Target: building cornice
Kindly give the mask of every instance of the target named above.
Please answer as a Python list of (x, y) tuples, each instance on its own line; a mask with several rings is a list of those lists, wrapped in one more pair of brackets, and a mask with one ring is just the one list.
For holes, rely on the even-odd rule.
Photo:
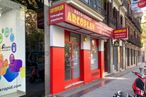
[(126, 13), (127, 11), (127, 10), (122, 1), (120, 0), (113, 0), (113, 3), (117, 10), (123, 12), (121, 13)]

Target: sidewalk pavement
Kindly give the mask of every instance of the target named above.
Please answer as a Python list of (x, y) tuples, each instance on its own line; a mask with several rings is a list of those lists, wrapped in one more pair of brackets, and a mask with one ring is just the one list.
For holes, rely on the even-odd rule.
[(94, 81), (89, 84), (85, 85), (72, 89), (69, 90), (64, 92), (57, 95), (57, 97), (112, 97), (114, 94), (115, 93), (120, 90), (127, 93), (133, 94), (132, 85), (136, 77), (131, 71), (131, 70), (138, 71), (140, 70), (138, 68), (139, 66), (132, 68), (116, 74), (111, 75), (97, 81)]

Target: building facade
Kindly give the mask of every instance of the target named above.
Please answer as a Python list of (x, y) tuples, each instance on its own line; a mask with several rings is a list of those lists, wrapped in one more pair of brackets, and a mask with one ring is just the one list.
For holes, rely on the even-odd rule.
[(127, 13), (126, 18), (125, 16), (126, 20), (126, 26), (128, 27), (129, 31), (129, 37), (127, 42), (128, 42), (126, 45), (126, 52), (127, 62), (126, 60), (127, 67), (130, 67), (137, 64), (142, 61), (141, 46), (142, 48), (141, 37), (142, 31), (140, 26), (141, 18), (137, 17), (139, 18), (135, 18), (134, 15), (133, 13), (132, 15), (132, 9), (131, 11), (130, 5), (127, 5), (128, 12)]
[[(67, 90), (74, 87), (89, 83), (95, 80), (98, 80), (109, 74), (120, 72), (135, 66), (141, 61), (141, 47), (142, 45), (140, 39), (141, 32), (140, 25), (140, 18), (135, 18), (132, 13), (129, 2), (125, 0), (52, 0), (51, 8), (49, 9), (48, 24), (50, 36), (49, 35), (50, 40), (48, 40), (50, 53), (49, 52), (50, 57), (48, 60), (44, 54), (44, 53), (37, 59), (44, 59), (46, 61), (50, 60), (50, 64), (46, 64), (41, 60), (41, 68), (45, 69), (46, 71), (50, 70), (50, 77), (43, 75), (50, 80), (50, 89), (46, 86), (48, 91), (49, 89), (51, 94), (56, 94)], [(41, 41), (35, 41), (32, 43), (26, 38), (33, 39), (30, 36), (30, 32), (35, 34), (38, 30), (37, 24), (38, 22), (38, 26), (41, 26), (41, 30), (44, 30), (44, 23), (44, 18), (42, 14), (43, 6), (43, 0), (35, 0), (31, 2), (22, 2), (19, 0), (12, 0), (18, 3), (17, 8), (13, 8), (13, 5), (9, 6), (7, 5), (8, 3), (3, 0), (0, 4), (0, 8), (7, 9), (0, 17), (0, 21), (8, 19), (15, 14), (11, 10), (20, 10), (15, 15), (13, 23), (9, 23), (10, 21), (0, 23), (1, 30), (3, 26), (7, 33), (7, 28), (8, 23), (11, 27), (14, 24), (20, 28), (12, 27), (17, 30), (14, 32), (22, 32), (20, 33), (16, 33), (17, 37), (21, 38), (19, 34), (23, 33), (24, 34), (26, 33), (28, 35), (23, 35), (23, 50), (21, 50), (21, 47), (17, 48), (20, 53), (23, 52), (23, 67), (20, 71), (19, 79), (15, 82), (19, 82), (22, 75), (23, 84), (15, 90), (16, 93), (19, 90), (23, 90), (23, 94), (27, 94), (27, 87), (28, 81), (27, 79), (25, 83), (25, 78), (28, 79), (25, 75), (25, 47), (26, 45), (26, 51), (31, 52), (30, 49), (33, 49), (33, 44), (36, 52), (41, 51), (42, 53), (46, 44), (43, 42), (42, 38), (46, 37), (45, 34), (40, 33), (33, 37), (37, 40), (41, 37)], [(35, 14), (33, 19), (38, 16), (39, 20), (34, 20), (36, 30), (29, 28), (33, 31), (29, 31), (26, 25), (32, 25), (27, 23), (27, 22), (31, 23), (30, 19), (26, 13), (24, 13), (26, 9), (20, 9), (26, 6), (31, 11), (32, 9)], [(124, 28), (128, 28), (128, 39), (113, 39), (113, 30), (114, 30)], [(26, 53), (26, 64), (27, 68), (26, 72), (32, 73), (29, 69), (28, 54), (28, 57)], [(0, 77), (4, 81), (5, 73), (0, 71)], [(18, 75), (18, 70), (17, 72), (13, 71), (12, 75)], [(15, 55), (16, 46), (14, 50), (12, 47), (12, 53)], [(12, 35), (10, 39), (10, 44), (13, 42)], [(50, 65), (50, 68), (45, 68), (46, 65)], [(12, 13), (10, 15), (4, 16), (10, 12)], [(39, 42), (42, 45), (34, 44)], [(19, 23), (19, 22), (22, 18), (23, 22)], [(14, 92), (10, 92), (4, 94), (9, 94)], [(8, 29), (10, 33), (12, 29)], [(17, 40), (18, 44), (21, 43)], [(24, 25), (18, 25), (22, 23)], [(25, 44), (25, 38), (27, 43)], [(20, 54), (16, 54), (21, 57)], [(35, 61), (32, 58), (31, 61)], [(21, 62), (17, 59), (16, 61)], [(47, 83), (43, 82), (45, 85)], [(36, 57), (36, 54), (33, 55)], [(15, 4), (17, 3), (11, 2)], [(23, 6), (19, 4), (25, 5)], [(0, 69), (1, 71), (1, 64)], [(19, 15), (19, 17), (16, 16)], [(25, 28), (26, 26), (26, 32)]]
[[(125, 51), (124, 46), (124, 41), (120, 39), (111, 39), (104, 43), (107, 45), (105, 45), (106, 51), (105, 49), (105, 54), (107, 54), (105, 58), (105, 64), (106, 62), (105, 67), (106, 67), (105, 69), (107, 73), (107, 74), (123, 70), (124, 69), (126, 64), (123, 62), (125, 62), (124, 57), (125, 56), (124, 49)], [(125, 6), (122, 5), (122, 1), (120, 0), (106, 0), (106, 2), (104, 2), (104, 9), (106, 12), (105, 23), (114, 29), (118, 29), (125, 28), (125, 15), (127, 11), (125, 7)], [(118, 42), (118, 46), (114, 44), (117, 42)], [(107, 52), (109, 53), (106, 53)]]
[[(128, 39), (111, 39), (105, 44), (107, 44), (107, 48), (109, 47), (111, 48), (104, 51), (108, 52), (107, 59), (105, 56), (105, 67), (107, 67), (107, 69), (105, 68), (110, 75), (110, 73), (119, 72), (125, 70), (131, 67), (136, 65), (137, 64), (141, 61), (140, 53), (140, 49), (142, 46), (141, 42), (140, 41), (141, 30), (140, 25), (140, 18), (135, 18), (130, 7), (130, 2), (127, 1), (125, 2), (121, 0), (108, 0), (105, 2), (105, 6), (104, 9), (107, 9), (106, 12), (107, 15), (106, 16), (105, 21), (108, 25), (114, 29), (128, 28)], [(113, 43), (117, 42), (120, 44), (117, 46)]]
[(112, 38), (112, 28), (108, 26), (103, 22), (104, 18), (104, 10), (102, 9), (103, 5), (104, 4), (100, 1), (91, 2), (84, 0), (81, 1), (77, 0), (73, 0), (75, 1), (67, 0), (69, 1), (59, 3), (55, 3), (50, 10), (50, 15), (49, 19), (50, 25), (50, 40), (51, 48), (50, 46), (51, 66), (51, 79), (50, 77), (51, 83), (51, 93), (54, 94), (58, 93), (72, 87), (91, 82), (91, 81), (96, 80), (103, 77), (104, 75), (104, 43), (107, 39)]
[[(50, 11), (50, 24), (51, 28), (50, 32), (51, 36), (51, 65), (51, 93), (54, 94), (75, 86), (93, 81), (93, 80), (97, 80), (108, 74), (119, 72), (127, 69), (137, 65), (140, 60), (140, 50), (141, 46), (140, 37), (141, 32), (140, 29), (140, 21), (136, 20), (136, 22), (134, 21), (135, 19), (129, 11), (130, 10), (126, 8), (131, 5), (127, 3), (129, 2), (124, 2), (120, 0), (75, 0), (59, 1), (59, 0), (54, 3)], [(128, 28), (128, 39), (113, 39), (110, 31), (116, 29), (120, 29), (123, 28)], [(88, 16), (88, 20), (96, 21), (98, 24), (100, 21), (99, 29), (95, 31), (91, 26), (87, 25), (92, 28), (88, 28), (83, 24), (82, 24), (80, 19), (87, 19)], [(63, 3), (65, 3), (65, 13), (63, 13), (61, 9), (58, 13), (55, 9)], [(106, 33), (110, 34), (108, 38), (104, 31), (100, 33), (100, 29), (107, 29)], [(60, 71), (60, 78), (58, 78), (58, 74)], [(118, 42), (118, 45), (115, 45), (115, 42)], [(60, 16), (64, 14), (65, 16), (64, 17)], [(56, 56), (60, 53), (59, 57)], [(59, 14), (59, 16), (57, 15), (55, 14)], [(79, 17), (83, 16), (83, 18)]]

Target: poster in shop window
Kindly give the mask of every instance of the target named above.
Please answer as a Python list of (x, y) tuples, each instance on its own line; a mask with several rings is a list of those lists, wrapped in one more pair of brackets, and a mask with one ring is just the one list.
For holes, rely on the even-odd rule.
[(21, 9), (12, 9), (8, 11), (2, 14), (2, 15), (0, 18), (0, 97), (4, 95), (5, 95), (17, 92), (18, 91), (25, 92), (25, 21), (25, 15), (23, 10)]

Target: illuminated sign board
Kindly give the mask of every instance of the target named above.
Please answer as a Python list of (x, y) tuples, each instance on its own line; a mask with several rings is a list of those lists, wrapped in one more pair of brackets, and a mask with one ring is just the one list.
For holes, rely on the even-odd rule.
[(50, 12), (49, 17), (49, 24), (57, 24), (61, 22), (63, 22), (68, 23), (81, 28), (85, 29), (89, 31), (94, 32), (98, 34), (100, 34), (106, 36), (111, 37), (111, 33), (113, 29), (109, 27), (101, 22), (99, 22), (95, 20), (92, 18), (91, 18), (78, 10), (70, 6), (65, 3), (58, 5), (51, 8), (49, 12)]
[(123, 28), (121, 29), (117, 29), (113, 31), (113, 38), (116, 39), (128, 39), (128, 28)]
[(50, 11), (49, 19), (49, 23), (51, 24), (54, 24), (59, 22), (63, 22), (65, 17), (65, 12), (64, 14), (65, 8), (65, 4), (61, 4), (61, 5), (56, 6), (52, 8), (48, 11)]

